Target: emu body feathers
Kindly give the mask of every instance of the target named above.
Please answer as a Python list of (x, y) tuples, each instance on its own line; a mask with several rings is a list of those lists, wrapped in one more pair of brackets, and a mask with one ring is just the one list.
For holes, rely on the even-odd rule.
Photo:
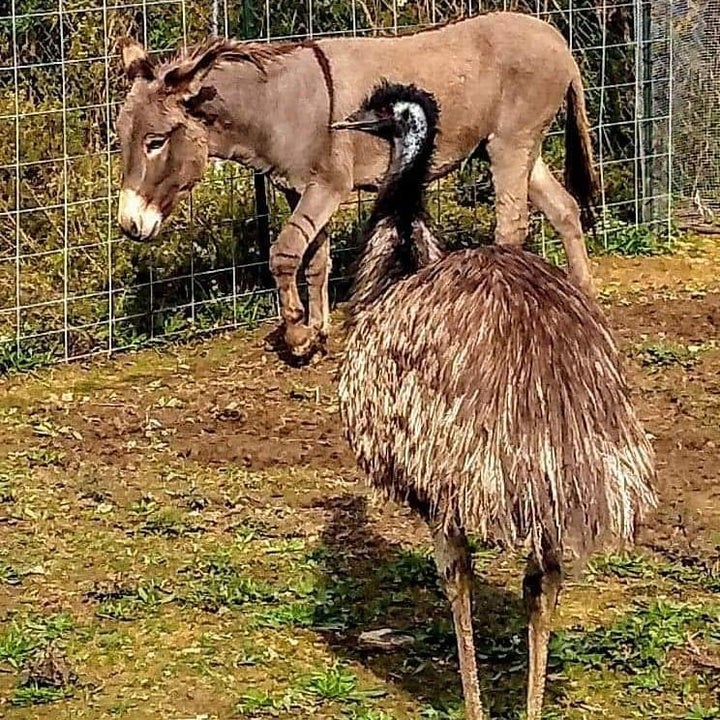
[(656, 503), (649, 482), (653, 473), (653, 451), (633, 411), (613, 340), (597, 305), (584, 297), (561, 272), (527, 251), (501, 247), (455, 252), (392, 286), (375, 304), (357, 311), (347, 346), (339, 384), (340, 405), (348, 440), (373, 485), (398, 501), (410, 500), (430, 521), (463, 529), (512, 546), (530, 539), (537, 561), (542, 564), (543, 548), (589, 550), (600, 537), (609, 533), (631, 541), (637, 521)]

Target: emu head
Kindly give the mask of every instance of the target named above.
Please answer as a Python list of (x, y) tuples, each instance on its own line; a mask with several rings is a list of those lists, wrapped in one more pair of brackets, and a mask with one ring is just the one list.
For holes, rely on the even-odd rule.
[(118, 116), (117, 125), (122, 157), (122, 180), (118, 218), (121, 229), (129, 237), (136, 240), (151, 240), (157, 235), (163, 222), (170, 214), (181, 197), (189, 192), (202, 176), (208, 161), (208, 143), (206, 127), (199, 116), (192, 113), (201, 103), (215, 96), (215, 88), (202, 86), (203, 79), (212, 67), (215, 59), (211, 46), (180, 61), (163, 66), (156, 65), (141, 45), (129, 38), (121, 42), (122, 66), (132, 85)]
[(401, 171), (418, 161), (426, 165), (433, 151), (439, 115), (438, 104), (432, 94), (414, 85), (395, 84), (383, 80), (371, 92), (359, 109), (342, 121), (332, 124), (334, 130), (358, 130), (374, 135), (391, 143), (393, 147), (390, 173)]

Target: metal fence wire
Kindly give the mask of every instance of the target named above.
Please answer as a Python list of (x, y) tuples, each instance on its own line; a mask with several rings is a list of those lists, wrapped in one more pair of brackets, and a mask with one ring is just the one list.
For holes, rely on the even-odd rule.
[[(475, 0), (197, 0), (1, 0), (0, 5), (0, 370), (136, 347), (164, 337), (235, 326), (272, 316), (277, 312), (276, 294), (266, 266), (267, 247), (289, 211), (265, 180), (231, 163), (215, 163), (154, 245), (138, 245), (121, 237), (115, 222), (119, 171), (114, 123), (117, 107), (128, 88), (120, 69), (115, 42), (129, 33), (160, 55), (215, 33), (250, 39), (298, 39), (340, 34), (367, 35), (405, 31), (492, 9), (514, 9), (535, 14), (554, 23), (566, 35), (583, 68), (603, 190), (599, 243), (610, 250), (646, 232), (664, 236), (671, 231), (673, 190), (683, 198), (699, 197), (707, 207), (717, 200), (720, 168), (718, 148), (718, 0), (691, 5), (665, 0), (531, 0), (484, 2)], [(478, 236), (490, 237), (493, 217), (492, 194), (486, 167), (474, 160), (457, 173), (435, 184), (430, 208), (435, 220), (457, 246), (476, 244)], [(367, 198), (359, 195), (334, 217), (330, 229), (334, 252), (334, 289), (341, 292)], [(547, 255), (559, 247), (549, 226), (535, 218), (532, 241)], [(559, 169), (563, 157), (562, 118), (546, 145), (546, 157)]]
[[(711, 222), (717, 220), (716, 215), (720, 210), (720, 0), (675, 0), (670, 9), (674, 35), (672, 62), (675, 68), (672, 101), (675, 122), (672, 129), (674, 151), (673, 184), (680, 211), (684, 214), (692, 214), (696, 220)], [(668, 58), (660, 54), (656, 62), (668, 62)]]

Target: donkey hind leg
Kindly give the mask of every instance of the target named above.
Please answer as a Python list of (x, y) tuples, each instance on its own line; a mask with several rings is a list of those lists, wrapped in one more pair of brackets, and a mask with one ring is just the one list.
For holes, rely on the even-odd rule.
[(308, 284), (308, 323), (310, 327), (318, 332), (321, 340), (326, 340), (329, 333), (330, 324), (329, 279), (331, 269), (330, 244), (327, 231), (323, 229), (318, 234), (312, 248), (313, 253), (308, 262), (306, 270), (306, 276)]
[(583, 234), (578, 203), (556, 178), (551, 173), (541, 157), (537, 157), (531, 173), (529, 185), (529, 197), (534, 206), (543, 213), (561, 237), (568, 262), (568, 276), (584, 292), (592, 298), (594, 292), (587, 251)]
[(292, 353), (297, 356), (303, 356), (313, 347), (317, 331), (303, 324), (304, 312), (297, 286), (297, 273), (308, 245), (313, 242), (317, 234), (326, 224), (339, 205), (343, 194), (321, 185), (313, 184), (308, 186), (276, 241), (270, 248), (270, 268), (275, 278), (279, 293), (281, 317), (285, 325), (285, 340)]
[(465, 533), (458, 529), (448, 532), (440, 528), (434, 528), (435, 559), (442, 584), (451, 606), (458, 648), (460, 670), (467, 720), (486, 720), (480, 694), (474, 646), (472, 620), (472, 597), (473, 575), (471, 554)]
[(523, 595), (528, 616), (529, 666), (527, 697), (527, 720), (540, 720), (542, 711), (546, 680), (548, 645), (551, 629), (552, 619), (557, 602), (562, 580), (561, 566), (553, 553), (548, 553), (544, 559), (544, 568), (540, 568), (533, 558), (528, 563), (523, 584)]
[(537, 154), (537, 143), (514, 137), (506, 138), (493, 135), (488, 141), (487, 146), (495, 192), (496, 218), (495, 239), (498, 244), (522, 245), (527, 237), (529, 220), (528, 197), (528, 187), (530, 170)]

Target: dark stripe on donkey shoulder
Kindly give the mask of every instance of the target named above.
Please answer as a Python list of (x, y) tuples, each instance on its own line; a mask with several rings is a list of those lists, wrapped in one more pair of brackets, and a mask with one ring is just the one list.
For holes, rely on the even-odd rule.
[(325, 82), (329, 103), (329, 125), (334, 121), (335, 102), (334, 85), (331, 67), (328, 58), (320, 47), (313, 41), (306, 41), (300, 44), (312, 50), (320, 68)]

